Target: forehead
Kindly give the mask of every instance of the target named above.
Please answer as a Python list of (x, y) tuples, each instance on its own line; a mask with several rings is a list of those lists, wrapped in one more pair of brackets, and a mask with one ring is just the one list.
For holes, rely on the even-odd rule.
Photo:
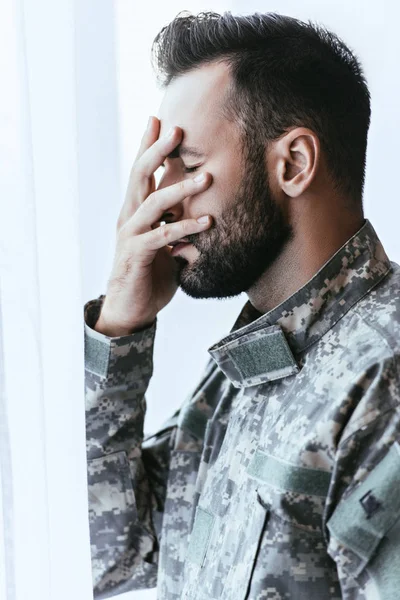
[(228, 67), (225, 63), (212, 63), (195, 69), (178, 77), (172, 81), (166, 90), (159, 109), (158, 116), (161, 122), (160, 138), (170, 127), (177, 126), (182, 127), (184, 139), (189, 143), (203, 143), (206, 139), (223, 134), (232, 128), (232, 124), (223, 117), (221, 110), (224, 105), (226, 95), (228, 91), (231, 78)]

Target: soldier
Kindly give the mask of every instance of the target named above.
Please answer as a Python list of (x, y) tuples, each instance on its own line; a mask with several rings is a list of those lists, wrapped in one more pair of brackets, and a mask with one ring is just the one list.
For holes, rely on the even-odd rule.
[[(125, 201), (118, 220), (115, 258), (106, 293), (85, 304), (86, 398), (89, 497), (94, 598), (106, 598), (126, 591), (157, 586), (159, 600), (337, 600), (394, 600), (400, 585), (400, 461), (399, 430), (400, 267), (389, 260), (371, 223), (364, 216), (362, 203), (371, 97), (359, 61), (342, 40), (325, 28), (274, 13), (237, 16), (227, 13), (180, 14), (154, 39), (153, 58), (166, 92), (157, 117), (151, 117), (130, 175)], [(194, 298), (228, 298), (246, 291), (248, 299), (229, 333), (211, 346), (204, 374), (189, 396), (158, 432), (143, 439), (145, 393), (153, 371), (152, 356), (158, 313), (171, 301), (178, 287)], [(166, 168), (156, 190), (154, 172), (162, 165)]]

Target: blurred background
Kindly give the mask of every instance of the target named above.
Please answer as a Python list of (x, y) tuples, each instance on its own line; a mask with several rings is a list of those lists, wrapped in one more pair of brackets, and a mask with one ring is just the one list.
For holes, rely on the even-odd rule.
[[(0, 20), (0, 346), (0, 598), (10, 600), (88, 600), (92, 597), (87, 512), (84, 424), (82, 304), (104, 292), (114, 253), (116, 220), (124, 198), (129, 173), (149, 116), (157, 115), (162, 94), (157, 88), (150, 62), (150, 46), (158, 31), (184, 9), (196, 13), (205, 10), (243, 14), (272, 11), (322, 23), (340, 35), (362, 61), (372, 97), (372, 121), (370, 129), (364, 202), (366, 216), (371, 220), (390, 258), (400, 264), (397, 136), (400, 132), (398, 60), (400, 47), (397, 26), (400, 10), (395, 0), (343, 0), (217, 1), (205, 3), (196, 0), (140, 3), (132, 0), (0, 0)], [(190, 299), (179, 290), (171, 303), (159, 315), (155, 346), (154, 373), (147, 394), (146, 434), (155, 431), (181, 404), (195, 386), (208, 357), (207, 348), (229, 331), (247, 296), (222, 301)], [(155, 589), (120, 595), (121, 600), (156, 600)]]

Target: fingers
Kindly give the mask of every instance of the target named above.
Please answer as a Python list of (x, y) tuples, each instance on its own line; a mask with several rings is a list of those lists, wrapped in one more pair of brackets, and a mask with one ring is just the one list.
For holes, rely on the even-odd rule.
[(144, 247), (147, 251), (155, 251), (182, 238), (205, 230), (211, 225), (211, 219), (208, 215), (208, 222), (200, 223), (195, 219), (188, 219), (181, 221), (163, 225), (163, 226), (146, 233), (140, 236)]
[(165, 133), (162, 138), (159, 138), (160, 126), (160, 121), (156, 118), (150, 117), (147, 128), (142, 138), (140, 147), (135, 160), (132, 170), (132, 175), (136, 175), (137, 178), (141, 180), (151, 177), (155, 172), (163, 163), (165, 159), (181, 141), (182, 137), (182, 129), (174, 127)]
[(116, 226), (117, 234), (120, 228), (125, 224), (147, 196), (151, 193), (155, 186), (155, 178), (153, 176), (146, 181), (139, 182), (135, 172), (136, 166), (138, 161), (145, 151), (153, 145), (158, 138), (160, 127), (160, 121), (155, 117), (150, 116), (145, 130), (142, 137), (141, 144), (130, 172), (124, 201), (120, 211)]
[(152, 144), (152, 146), (146, 149), (137, 162), (135, 166), (135, 176), (139, 184), (141, 182), (145, 179), (151, 177), (154, 173), (164, 162), (166, 158), (182, 140), (182, 130), (175, 127)]
[(154, 172), (161, 166), (165, 159), (172, 151), (180, 141), (182, 136), (182, 130), (178, 128), (174, 128), (172, 137), (165, 136), (161, 139), (158, 138), (160, 127), (160, 121), (155, 118), (150, 118), (150, 125), (143, 136), (137, 159), (133, 165), (130, 174), (125, 199), (117, 223), (117, 232), (129, 219), (137, 210), (143, 202), (155, 188), (155, 181)]
[(134, 165), (146, 150), (157, 140), (159, 136), (160, 126), (160, 121), (156, 117), (150, 116), (147, 126), (143, 135), (139, 149), (134, 161)]
[(205, 190), (210, 185), (212, 178), (209, 173), (203, 173), (204, 177), (203, 181), (194, 181), (200, 174), (193, 178), (181, 181), (165, 188), (160, 189), (149, 195), (132, 216), (121, 229), (121, 234), (129, 236), (136, 235), (149, 231), (155, 223), (162, 221), (163, 214), (187, 197), (192, 196)]

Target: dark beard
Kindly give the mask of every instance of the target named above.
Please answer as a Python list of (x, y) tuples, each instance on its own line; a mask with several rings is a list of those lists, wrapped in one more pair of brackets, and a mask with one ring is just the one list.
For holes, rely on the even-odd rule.
[(280, 206), (274, 201), (265, 164), (265, 147), (252, 149), (241, 185), (231, 204), (218, 219), (218, 223), (203, 233), (187, 237), (199, 251), (200, 255), (191, 266), (183, 256), (174, 257), (179, 267), (176, 274), (177, 283), (186, 294), (193, 298), (217, 298), (221, 299), (236, 296), (250, 289), (277, 258), (292, 235), (292, 229), (286, 219)]

